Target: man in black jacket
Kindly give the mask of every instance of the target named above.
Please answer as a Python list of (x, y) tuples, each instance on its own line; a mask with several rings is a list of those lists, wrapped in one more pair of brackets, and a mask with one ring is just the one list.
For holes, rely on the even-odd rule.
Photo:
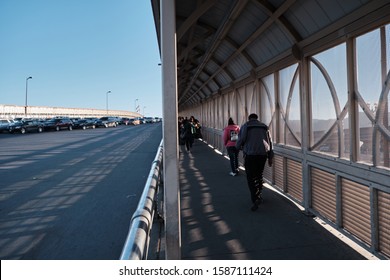
[(248, 185), (250, 192), (253, 205), (252, 204), (251, 211), (256, 211), (262, 199), (263, 172), (267, 158), (269, 166), (272, 166), (273, 152), (272, 147), (272, 143), (269, 132), (268, 127), (264, 124), (258, 121), (258, 116), (253, 113), (248, 116), (249, 120), (241, 127), (236, 145), (236, 149), (242, 149), (244, 157), (244, 164), (246, 172)]

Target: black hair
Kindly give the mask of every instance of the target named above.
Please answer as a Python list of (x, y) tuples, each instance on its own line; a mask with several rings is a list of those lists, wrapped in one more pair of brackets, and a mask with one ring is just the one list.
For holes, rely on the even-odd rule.
[(253, 119), (257, 120), (258, 119), (258, 115), (254, 113), (253, 113), (249, 115), (248, 118), (249, 120)]

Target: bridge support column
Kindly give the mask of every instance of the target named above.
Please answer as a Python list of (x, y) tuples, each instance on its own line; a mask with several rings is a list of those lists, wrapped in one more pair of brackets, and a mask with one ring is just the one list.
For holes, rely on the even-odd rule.
[(163, 158), (164, 169), (165, 203), (165, 216), (166, 260), (174, 260), (181, 259), (181, 235), (180, 212), (180, 202), (178, 154), (178, 118), (177, 95), (177, 76), (176, 45), (175, 0), (160, 0), (161, 14), (161, 40), (162, 72), (163, 106), (163, 139), (164, 143)]

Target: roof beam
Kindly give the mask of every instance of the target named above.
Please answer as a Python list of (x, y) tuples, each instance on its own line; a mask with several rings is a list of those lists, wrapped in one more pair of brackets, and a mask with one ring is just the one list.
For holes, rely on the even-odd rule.
[[(286, 32), (295, 43), (300, 42), (302, 39), (301, 35), (300, 35), (287, 19), (282, 15), (278, 18), (277, 18), (275, 22), (283, 29), (286, 31)], [(266, 14), (271, 17), (273, 13), (275, 13), (276, 9), (272, 4), (265, 0), (256, 0), (255, 3), (259, 5)]]
[[(296, 0), (286, 0), (264, 23), (264, 24), (259, 27), (237, 50), (237, 51), (230, 56), (224, 63), (221, 67), (221, 68), (225, 68), (232, 60), (244, 51), (246, 47), (250, 44), (263, 33), (284, 13), (294, 4)], [(216, 76), (219, 72), (220, 71), (216, 71), (203, 85), (207, 83)], [(195, 95), (200, 89), (196, 91), (191, 95)], [(180, 98), (179, 100), (179, 105), (180, 103)], [(181, 97), (183, 98), (184, 94)]]
[(222, 40), (230, 29), (234, 23), (234, 22), (239, 16), (241, 12), (245, 7), (249, 0), (243, 1), (234, 1), (230, 13), (226, 16), (224, 20), (217, 30), (214, 39), (206, 53), (196, 72), (187, 88), (179, 98), (178, 103), (180, 103), (186, 95), (201, 72), (207, 63), (210, 58), (217, 48)]
[(180, 41), (183, 36), (188, 30), (188, 29), (196, 23), (198, 19), (212, 7), (214, 6), (217, 1), (218, 0), (207, 0), (209, 1), (204, 1), (204, 3), (192, 13), (191, 14), (180, 27), (177, 32), (177, 41)]

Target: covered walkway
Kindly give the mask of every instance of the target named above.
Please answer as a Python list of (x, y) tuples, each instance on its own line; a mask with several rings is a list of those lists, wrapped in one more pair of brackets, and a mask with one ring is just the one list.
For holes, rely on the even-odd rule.
[[(205, 193), (192, 192), (199, 184), (199, 177), (193, 182), (177, 172), (184, 161), (178, 158), (178, 117), (195, 117), (200, 122), (204, 139), (221, 152), (224, 148), (221, 133), (230, 117), (240, 126), (247, 120), (250, 113), (257, 113), (260, 120), (269, 127), (275, 151), (274, 167), (265, 169), (265, 176), (273, 186), (303, 207), (305, 212), (325, 219), (342, 234), (350, 234), (352, 239), (359, 242), (369, 251), (389, 257), (390, 253), (390, 106), (390, 2), (386, 0), (343, 1), (339, 0), (266, 0), (165, 1), (151, 0), (161, 54), (163, 101), (164, 168), (167, 259), (178, 259), (183, 251), (179, 248), (182, 231), (184, 252), (189, 249), (186, 245), (189, 237), (198, 243), (214, 231), (197, 231), (200, 236), (187, 232), (188, 224), (181, 225), (188, 213), (180, 213), (178, 197), (183, 199), (182, 204), (186, 205), (186, 190), (181, 190), (184, 179), (191, 183), (191, 212), (197, 200), (201, 211), (206, 211), (199, 223), (206, 223), (205, 215), (216, 208), (225, 193), (215, 189), (216, 195), (212, 195), (212, 210), (199, 203), (199, 199), (206, 200)], [(250, 214), (242, 214), (236, 209), (246, 209), (245, 193), (233, 191), (236, 201), (221, 201), (242, 220)], [(232, 219), (223, 216), (219, 222), (222, 237), (242, 229), (231, 224)], [(243, 234), (242, 239), (250, 244), (230, 240), (229, 247), (242, 248), (236, 252), (253, 250), (253, 242)], [(226, 192), (238, 178), (225, 178), (226, 170), (214, 178)], [(198, 164), (200, 176), (204, 177), (208, 188), (218, 188)], [(200, 245), (195, 252), (200, 255), (209, 255)], [(266, 199), (263, 211), (271, 204), (272, 199)], [(193, 163), (199, 162), (195, 150)], [(210, 166), (211, 160), (207, 158), (205, 167)], [(248, 228), (252, 221), (243, 222)], [(220, 237), (213, 245), (222, 241)], [(222, 183), (226, 179), (229, 184)]]
[[(198, 140), (194, 144), (192, 152), (187, 153), (182, 146), (180, 153), (180, 162), (181, 228), (182, 236), (181, 259), (186, 260), (281, 260), (349, 260), (376, 259), (376, 257), (356, 245), (354, 250), (344, 242), (349, 239), (329, 226), (331, 232), (323, 227), (324, 222), (318, 218), (311, 215), (306, 215), (302, 209), (277, 190), (267, 184), (263, 191), (264, 201), (255, 213), (250, 210), (251, 204), (244, 170), (236, 177), (229, 176), (229, 161), (205, 142)], [(160, 251), (159, 257), (164, 259), (164, 252)]]

